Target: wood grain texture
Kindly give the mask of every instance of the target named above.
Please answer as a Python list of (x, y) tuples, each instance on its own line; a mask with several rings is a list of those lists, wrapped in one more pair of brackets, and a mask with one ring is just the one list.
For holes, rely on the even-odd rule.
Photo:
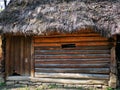
[[(95, 81), (93, 80), (106, 80), (107, 85), (108, 84), (110, 69), (110, 49), (113, 44), (113, 42), (109, 42), (109, 39), (102, 37), (98, 34), (92, 32), (88, 30), (88, 32), (83, 32), (78, 34), (74, 34), (70, 35), (70, 34), (63, 35), (41, 36), (35, 36), (34, 39), (34, 45), (33, 43), (34, 48), (34, 52), (35, 68), (35, 77), (41, 78), (41, 82), (43, 79), (43, 82), (59, 82), (59, 80), (64, 79), (65, 79), (62, 83), (68, 83), (65, 81), (67, 79), (71, 80), (78, 80), (78, 82), (81, 78), (83, 81), (91, 79), (91, 83)], [(63, 45), (69, 46), (69, 44), (74, 45), (74, 47), (64, 47), (63, 49)], [(89, 84), (87, 82), (83, 84)], [(72, 83), (76, 83), (74, 82), (69, 82)], [(82, 83), (81, 81), (78, 83)], [(56, 81), (53, 80), (55, 79)]]
[(94, 73), (98, 74), (99, 72), (99, 74), (103, 73), (104, 74), (108, 74), (110, 70), (108, 69), (110, 68), (61, 68), (63, 69), (59, 68), (35, 68), (35, 72), (41, 72), (54, 73)]
[(85, 84), (90, 85), (104, 85), (105, 84), (106, 85), (107, 84), (107, 80), (92, 80), (94, 79), (89, 80), (85, 80), (71, 79), (62, 79), (48, 78), (32, 78), (31, 77), (32, 81), (36, 82), (40, 81), (41, 82), (47, 82), (56, 83), (69, 84), (74, 84), (85, 85), (83, 84), (87, 85)]
[[(12, 75), (14, 70), (19, 74), (22, 75), (30, 75), (30, 70), (31, 54), (31, 50), (30, 52), (31, 48), (31, 39), (30, 37), (18, 36), (9, 36), (9, 39), (7, 36), (8, 41), (7, 39), (7, 46), (8, 50), (6, 52), (8, 60), (7, 58), (6, 61), (10, 64), (6, 65), (6, 68), (9, 68), (7, 69), (6, 70), (8, 74), (8, 75)], [(29, 59), (27, 61), (27, 62), (26, 64), (25, 58)]]
[(95, 74), (82, 74), (76, 73), (78, 74), (72, 73), (37, 73), (36, 71), (35, 76), (35, 77), (44, 78), (71, 78), (78, 79), (76, 78), (81, 79), (99, 79), (100, 80), (109, 79), (109, 75)]
[(40, 64), (38, 63), (34, 65), (36, 66), (34, 67), (39, 68), (69, 68), (67, 67), (72, 68), (101, 68), (106, 67), (104, 68), (108, 67), (106, 68), (110, 67), (110, 64)]
[(42, 38), (37, 38), (33, 41), (36, 43), (40, 43), (38, 42), (43, 43), (50, 43), (54, 41), (54, 43), (66, 43), (70, 42), (68, 43), (75, 42), (88, 42), (95, 41), (93, 42), (102, 41), (108, 41), (108, 39), (107, 38), (99, 37), (88, 37), (90, 38), (86, 37), (63, 37), (65, 38), (61, 37), (56, 37), (52, 38), (48, 37), (50, 38), (46, 38), (40, 37)]

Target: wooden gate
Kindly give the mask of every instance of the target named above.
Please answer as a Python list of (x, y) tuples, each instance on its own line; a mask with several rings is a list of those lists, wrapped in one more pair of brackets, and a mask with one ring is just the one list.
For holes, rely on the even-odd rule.
[(85, 32), (86, 33), (74, 34), (51, 36), (44, 36), (34, 37), (34, 50), (35, 70), (35, 77), (38, 77), (41, 81), (46, 82), (54, 82), (78, 84), (100, 84), (100, 85), (104, 84), (108, 84), (110, 71), (110, 53), (111, 43), (109, 43), (107, 38), (101, 37), (99, 34), (92, 32), (87, 33)]

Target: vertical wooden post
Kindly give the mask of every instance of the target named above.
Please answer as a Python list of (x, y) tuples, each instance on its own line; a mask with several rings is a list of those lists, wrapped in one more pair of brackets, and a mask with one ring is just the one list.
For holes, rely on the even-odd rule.
[(34, 77), (35, 73), (34, 68), (35, 70), (34, 65), (34, 58), (32, 57), (34, 57), (33, 53), (34, 55), (34, 49), (33, 45), (34, 41), (32, 36), (31, 38), (31, 77)]
[[(116, 88), (117, 84), (117, 70), (116, 57), (116, 44), (115, 43), (117, 42), (114, 42), (114, 45), (111, 49), (111, 59), (110, 70), (110, 74), (109, 87), (114, 88)], [(116, 41), (116, 38), (113, 39)]]

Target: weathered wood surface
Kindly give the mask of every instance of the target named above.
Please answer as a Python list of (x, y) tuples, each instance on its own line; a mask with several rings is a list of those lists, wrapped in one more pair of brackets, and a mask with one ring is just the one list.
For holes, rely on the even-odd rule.
[(9, 49), (10, 44), (10, 40), (9, 36), (6, 40), (6, 55), (5, 60), (6, 58), (5, 69), (6, 69), (5, 72), (7, 77), (9, 74), (9, 68), (10, 66), (9, 67), (10, 57), (9, 59), (10, 54), (9, 56), (10, 53), (7, 52), (10, 52), (10, 47)]
[(23, 80), (26, 81), (26, 80), (30, 80), (30, 77), (28, 76), (9, 76), (5, 79), (7, 80), (10, 81), (8, 80), (13, 81), (11, 80), (16, 81), (22, 80), (21, 81)]
[(109, 68), (110, 66), (110, 64), (41, 64), (37, 63), (39, 64), (35, 64), (35, 68), (104, 68), (102, 67), (106, 68)]
[[(62, 48), (62, 50), (110, 50), (111, 48), (111, 46), (89, 46), (85, 47), (87, 46), (81, 46), (83, 47), (70, 48)], [(61, 51), (60, 47), (61, 48), (60, 46), (55, 47), (57, 46), (44, 47), (46, 46), (40, 47), (42, 46), (37, 46), (33, 48), (35, 49), (33, 50), (60, 50)]]
[(100, 73), (105, 74), (109, 74), (109, 69), (107, 68), (61, 68), (63, 69), (59, 68), (37, 68), (36, 67), (35, 72), (41, 72), (54, 73), (93, 73), (102, 74)]
[(48, 50), (50, 51), (46, 50), (35, 50), (35, 54), (46, 55), (51, 55), (49, 54), (54, 55), (58, 54), (56, 55), (66, 54), (76, 54), (74, 55), (81, 54), (110, 54), (110, 50), (74, 50), (74, 52), (70, 50)]
[(85, 79), (104, 79), (102, 80), (106, 79), (109, 79), (109, 75), (93, 74), (84, 74), (76, 73), (78, 74), (72, 73), (35, 73), (35, 77), (46, 78), (72, 78)]
[[(35, 36), (33, 42), (34, 42), (33, 47), (34, 45), (34, 51), (35, 69), (35, 77), (38, 77), (42, 80), (40, 81), (51, 82), (59, 82), (59, 80), (63, 78), (67, 78), (70, 83), (75, 83), (71, 81), (72, 80), (78, 79), (76, 82), (76, 83), (87, 84), (89, 84), (86, 80), (91, 79), (90, 83), (91, 82), (94, 82), (95, 85), (97, 83), (93, 81), (95, 80), (103, 80), (102, 84), (104, 84), (104, 79), (108, 82), (110, 70), (110, 49), (112, 44), (113, 46), (113, 42), (109, 42), (109, 39), (102, 37), (98, 34), (91, 32), (87, 33), (85, 32), (81, 32), (83, 33), (75, 34), (62, 35), (44, 36)], [(71, 47), (67, 47), (63, 48), (62, 45), (68, 45), (66, 44), (71, 44), (75, 46)], [(62, 83), (67, 83), (65, 79)], [(80, 78), (82, 78), (83, 82), (82, 81), (79, 81)], [(88, 75), (88, 77), (86, 76), (84, 75)], [(86, 83), (84, 83), (84, 81), (86, 81)]]
[(31, 77), (32, 81), (38, 82), (36, 81), (47, 82), (59, 83), (66, 84), (73, 84), (86, 85), (94, 85), (92, 84), (99, 85), (106, 85), (107, 84), (107, 80), (92, 80), (94, 79), (89, 80), (85, 80), (71, 79), (62, 79), (48, 78), (32, 78)]
[(117, 86), (117, 68), (116, 59), (116, 55), (115, 48), (116, 50), (115, 45), (113, 48), (112, 46), (111, 53), (111, 62), (110, 71), (110, 75), (109, 86), (113, 88), (116, 88)]
[(75, 60), (63, 60), (63, 62), (60, 61), (55, 59), (56, 60), (48, 60), (50, 61), (43, 60), (39, 60), (37, 61), (36, 59), (35, 63), (46, 64), (103, 64), (101, 63), (105, 64), (103, 63), (109, 63), (109, 60), (101, 60), (103, 61), (99, 60), (88, 60), (90, 61), (82, 60), (77, 60), (79, 59)]
[[(77, 41), (76, 46), (107, 46), (111, 44), (113, 43), (105, 42), (80, 42), (82, 43), (78, 42)], [(61, 44), (59, 43), (35, 43), (34, 45), (35, 47), (40, 46), (38, 47), (42, 46), (41, 47), (47, 46), (45, 47), (56, 46), (61, 47)], [(73, 42), (71, 42), (71, 43), (75, 43)], [(70, 43), (70, 42), (69, 42), (69, 43)]]
[(90, 42), (94, 40), (94, 42), (102, 41), (105, 42), (109, 40), (107, 38), (99, 37), (89, 37), (91, 38), (85, 37), (63, 37), (65, 38), (61, 37), (56, 37), (52, 38), (54, 37), (50, 38), (52, 37), (46, 38), (44, 38), (40, 37), (42, 38), (37, 38), (33, 41), (36, 43), (53, 43), (54, 40), (54, 43), (65, 43), (78, 42), (86, 42), (84, 41), (89, 42)]
[(6, 45), (7, 46), (6, 53), (7, 57), (6, 58), (6, 71), (7, 75), (12, 75), (14, 70), (19, 74), (22, 75), (30, 75), (31, 69), (30, 70), (31, 64), (31, 39), (30, 37), (18, 36), (7, 36), (6, 39), (7, 37), (6, 42), (7, 42)]
[(31, 77), (34, 77), (35, 73), (35, 67), (34, 69), (35, 64), (34, 61), (35, 63), (33, 56), (34, 58), (34, 50), (33, 43), (34, 43), (32, 38), (31, 43)]

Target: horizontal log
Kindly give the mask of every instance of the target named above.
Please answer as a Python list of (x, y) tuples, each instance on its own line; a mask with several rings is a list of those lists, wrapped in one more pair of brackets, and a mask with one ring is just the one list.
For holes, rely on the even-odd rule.
[(110, 60), (108, 61), (103, 60), (105, 61), (101, 60), (103, 61), (95, 60), (97, 61), (93, 60), (95, 61), (90, 60), (92, 61), (88, 60), (90, 61), (80, 60), (76, 60), (72, 59), (74, 60), (63, 60), (65, 61), (61, 60), (63, 61), (58, 60), (60, 61), (56, 60), (58, 61), (53, 60), (49, 61), (40, 61), (42, 60), (38, 61), (35, 60), (35, 63), (38, 64), (38, 63), (41, 64), (106, 64), (104, 63), (109, 64), (110, 62)]
[(67, 54), (110, 54), (110, 50), (42, 50), (39, 49), (34, 51), (35, 53), (36, 54), (43, 54), (47, 55), (50, 54), (54, 55), (58, 54), (62, 55)]
[(63, 69), (59, 68), (35, 68), (35, 72), (41, 72), (54, 73), (97, 73), (95, 74), (100, 73), (108, 74), (110, 70), (108, 69), (110, 68), (61, 68)]
[(34, 43), (54, 43), (52, 42), (57, 43), (61, 43), (59, 42), (63, 43), (74, 42), (78, 42), (89, 41), (93, 41), (91, 42), (95, 41), (93, 42), (98, 41), (106, 41), (107, 43), (108, 39), (107, 38), (101, 37), (58, 37), (50, 38), (46, 38), (40, 37), (42, 38), (38, 38), (34, 39)]
[(109, 79), (109, 75), (99, 74), (84, 74), (76, 73), (78, 74), (72, 73), (37, 73), (36, 71), (35, 76), (36, 77), (44, 78), (42, 77), (47, 78), (72, 78), (85, 79), (98, 79), (96, 80), (104, 79), (102, 80), (106, 79)]
[(110, 55), (108, 54), (97, 54), (99, 55), (95, 54), (86, 54), (80, 55), (82, 54), (78, 55), (35, 55), (34, 58), (36, 59), (40, 58), (41, 59), (71, 59), (69, 58), (74, 59), (74, 58), (76, 59), (80, 59), (87, 58), (85, 59), (90, 58), (110, 58)]
[(57, 38), (62, 37), (100, 37), (100, 34), (94, 33), (83, 33), (85, 34), (81, 33), (83, 34), (68, 34), (56, 35), (52, 35), (48, 36), (50, 35), (44, 36), (40, 35), (42, 36), (38, 35), (40, 36), (34, 36), (34, 39), (37, 39), (42, 37), (43, 38), (50, 38), (59, 37)]
[(75, 61), (73, 60), (78, 61), (82, 61), (80, 62), (85, 61), (98, 61), (105, 62), (103, 61), (107, 62), (105, 61), (110, 61), (110, 58), (97, 58), (91, 59), (87, 58), (89, 59), (35, 59), (35, 61), (66, 61), (71, 60)]
[[(106, 42), (78, 42), (80, 43), (75, 43), (77, 47), (78, 46), (108, 46), (114, 43)], [(62, 43), (35, 43), (32, 45), (36, 47), (37, 46), (41, 47), (39, 46), (41, 46), (44, 47), (42, 46), (47, 47), (56, 46), (61, 47), (61, 44), (64, 44)], [(65, 44), (67, 44), (66, 42)]]
[[(67, 48), (65, 49), (66, 48), (63, 49), (62, 47), (62, 50), (110, 50), (111, 46), (80, 46), (82, 47), (77, 46), (76, 48)], [(47, 47), (43, 46), (38, 46), (33, 48), (35, 49), (33, 50), (61, 50), (61, 48), (58, 46), (54, 47), (56, 46), (51, 46)]]
[(84, 85), (88, 84), (86, 85), (93, 85), (91, 84), (96, 85), (100, 85), (98, 84), (103, 85), (108, 83), (108, 80), (80, 80), (66, 79), (62, 79), (48, 78), (31, 78), (32, 81), (36, 82), (40, 81), (41, 82), (56, 83), (69, 84), (83, 84), (81, 85), (86, 84)]
[(35, 68), (109, 68), (110, 66), (110, 64), (35, 64)]

